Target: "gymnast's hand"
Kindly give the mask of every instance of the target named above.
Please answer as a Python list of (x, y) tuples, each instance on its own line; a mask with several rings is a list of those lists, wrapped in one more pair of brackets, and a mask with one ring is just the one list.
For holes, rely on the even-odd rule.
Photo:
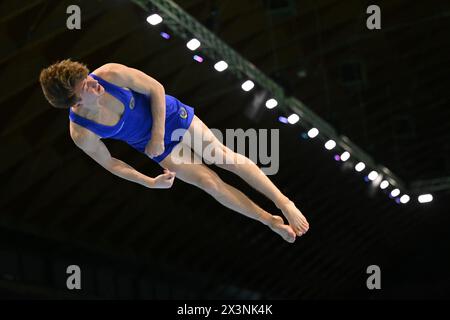
[(160, 175), (159, 175), (153, 179), (152, 188), (159, 189), (166, 189), (171, 188), (172, 185), (175, 177), (176, 173), (171, 171), (167, 169), (164, 169), (164, 173)]
[(146, 146), (145, 151), (146, 154), (151, 157), (156, 157), (160, 155), (164, 152), (165, 148), (164, 145), (164, 141), (163, 139), (151, 138), (151, 139)]

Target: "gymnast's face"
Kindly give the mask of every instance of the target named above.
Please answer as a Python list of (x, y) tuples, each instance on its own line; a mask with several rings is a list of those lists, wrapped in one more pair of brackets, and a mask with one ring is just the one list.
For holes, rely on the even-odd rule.
[(77, 106), (90, 105), (96, 105), (100, 97), (105, 93), (105, 89), (99, 84), (97, 80), (90, 76), (87, 76), (86, 78), (79, 82), (75, 88), (76, 95), (82, 99), (76, 104)]

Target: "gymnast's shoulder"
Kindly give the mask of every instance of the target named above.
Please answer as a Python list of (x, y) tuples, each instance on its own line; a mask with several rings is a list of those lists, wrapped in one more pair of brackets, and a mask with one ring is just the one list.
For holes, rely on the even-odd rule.
[(102, 138), (93, 132), (77, 124), (70, 121), (69, 129), (70, 135), (73, 141), (79, 148), (84, 149), (88, 149), (93, 145), (97, 143)]

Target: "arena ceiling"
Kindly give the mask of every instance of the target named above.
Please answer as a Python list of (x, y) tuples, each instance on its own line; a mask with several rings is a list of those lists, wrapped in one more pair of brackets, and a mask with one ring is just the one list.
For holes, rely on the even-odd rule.
[[(365, 288), (366, 266), (377, 263), (392, 272), (390, 288), (394, 293), (401, 281), (392, 275), (406, 260), (417, 254), (420, 233), (430, 243), (444, 235), (444, 226), (448, 221), (448, 191), (437, 194), (433, 203), (420, 206), (415, 200), (406, 205), (398, 205), (382, 191), (369, 185), (350, 167), (334, 161), (332, 153), (326, 151), (321, 143), (301, 138), (302, 128), (280, 123), (276, 117), (287, 114), (276, 109), (270, 111), (253, 103), (254, 95), (240, 90), (240, 82), (230, 73), (217, 74), (208, 58), (201, 64), (194, 61), (183, 40), (173, 34), (170, 40), (161, 39), (159, 31), (145, 21), (148, 13), (131, 1), (57, 1), (43, 0), (17, 1), (7, 0), (0, 3), (0, 65), (2, 84), (1, 107), (3, 111), (0, 135), (3, 149), (1, 171), (4, 188), (0, 198), (2, 224), (9, 229), (135, 261), (169, 266), (183, 275), (190, 272), (201, 275), (219, 287), (238, 292), (253, 292), (257, 296), (283, 298), (376, 297)], [(382, 29), (373, 31), (366, 28), (368, 0), (273, 1), (232, 1), (178, 0), (180, 6), (258, 68), (282, 86), (288, 95), (294, 96), (407, 183), (450, 176), (450, 162), (448, 73), (450, 69), (449, 6), (445, 1), (377, 1), (382, 10)], [(115, 177), (96, 164), (74, 145), (68, 134), (68, 117), (65, 111), (51, 109), (42, 94), (37, 80), (40, 70), (52, 62), (68, 57), (85, 62), (92, 70), (106, 62), (119, 62), (145, 71), (163, 84), (167, 93), (194, 107), (198, 116), (211, 128), (268, 128), (280, 130), (280, 171), (271, 178), (300, 208), (310, 220), (311, 232), (290, 246), (262, 226), (222, 207), (206, 194), (177, 180), (171, 190), (150, 190)], [(121, 142), (107, 141), (111, 153), (143, 173), (154, 176), (161, 172), (160, 167)], [(230, 173), (217, 169), (224, 180), (237, 186), (266, 209), (275, 212), (276, 208), (266, 199)], [(78, 4), (82, 11), (82, 30), (67, 30), (66, 25), (66, 7)]]

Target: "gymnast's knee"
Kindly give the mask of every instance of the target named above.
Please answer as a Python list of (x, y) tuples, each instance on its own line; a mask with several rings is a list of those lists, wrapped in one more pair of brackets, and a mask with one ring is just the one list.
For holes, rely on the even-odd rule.
[(218, 176), (209, 174), (205, 174), (198, 178), (197, 183), (198, 187), (213, 195), (218, 194), (223, 183), (221, 179)]

